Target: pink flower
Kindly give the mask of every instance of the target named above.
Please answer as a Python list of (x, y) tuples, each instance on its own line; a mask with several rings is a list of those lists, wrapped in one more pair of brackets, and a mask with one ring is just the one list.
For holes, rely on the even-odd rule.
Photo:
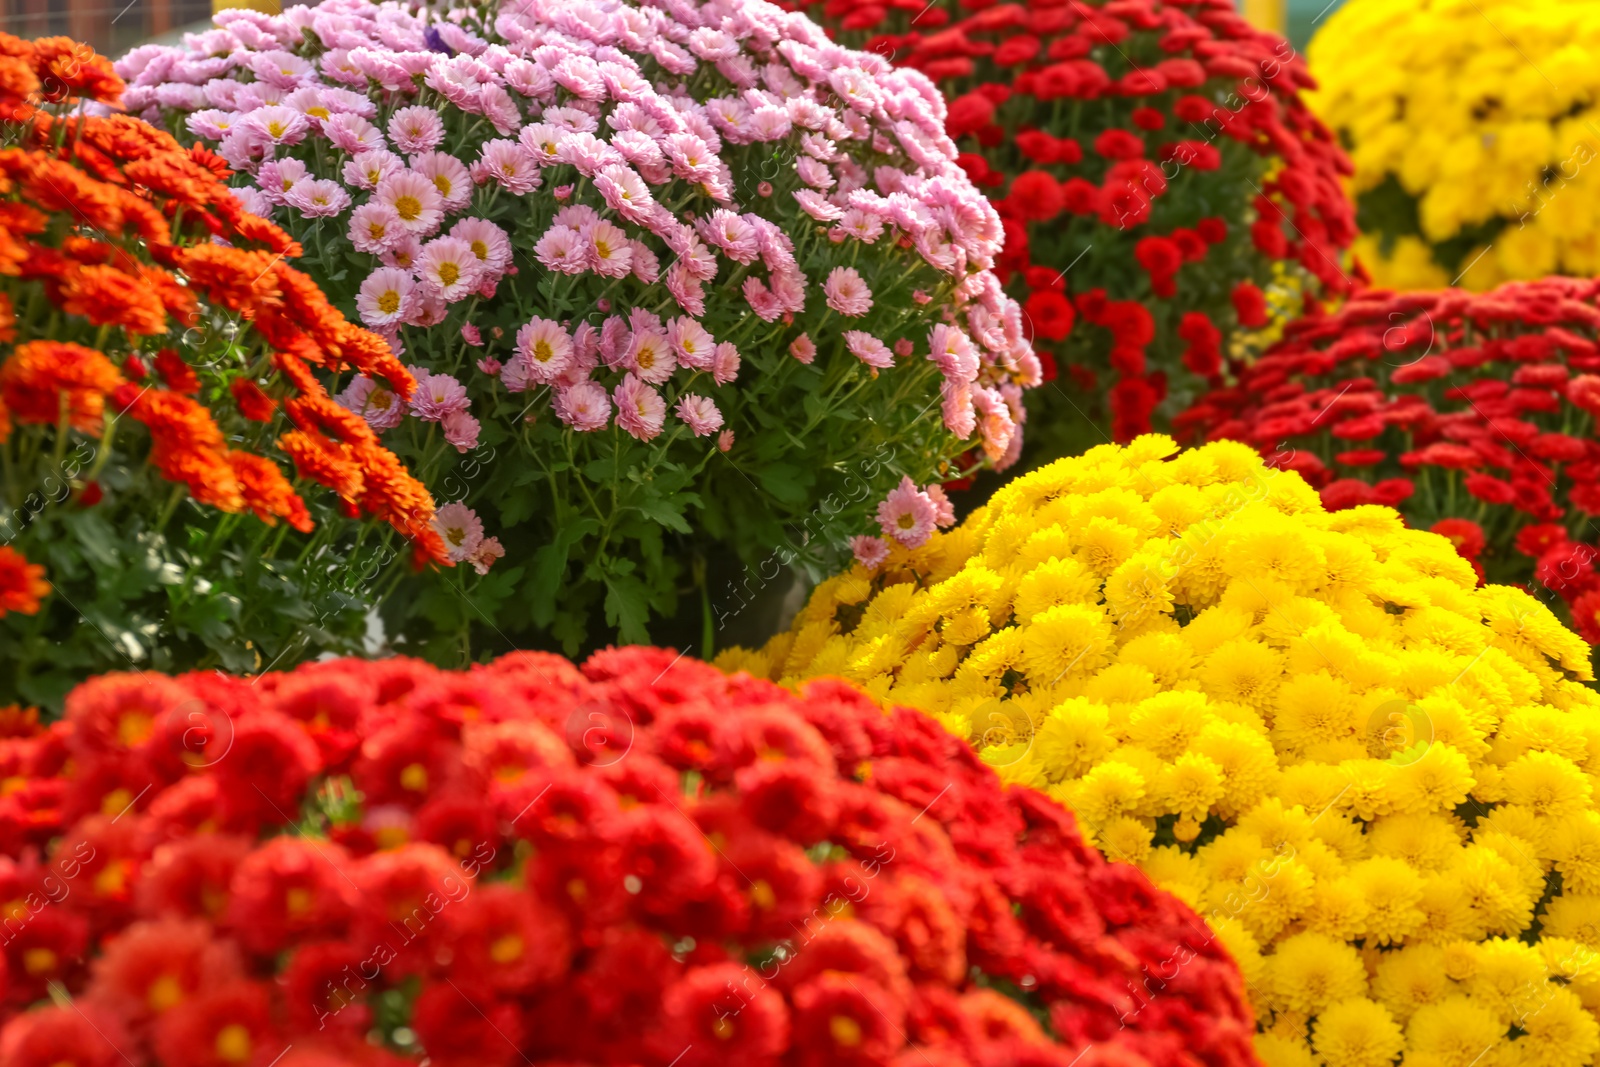
[(712, 366), (715, 356), (715, 341), (699, 322), (687, 317), (676, 317), (668, 324), (667, 339), (679, 364), (695, 370), (706, 370)]
[(380, 149), (359, 152), (342, 167), (342, 177), (346, 183), (357, 188), (369, 191), (375, 189), (382, 179), (405, 169), (404, 161), (392, 152)]
[(788, 349), (792, 357), (801, 363), (809, 365), (814, 361), (817, 349), (815, 344), (808, 334), (803, 333), (791, 342)]
[(617, 409), (617, 423), (623, 430), (639, 440), (647, 442), (653, 439), (662, 431), (665, 415), (665, 404), (660, 394), (634, 374), (628, 373), (612, 393)]
[(445, 210), (450, 213), (464, 208), (470, 201), (472, 190), (472, 181), (467, 168), (456, 158), (448, 153), (435, 151), (413, 156), (411, 162), (412, 170), (424, 176), (434, 183), (442, 199)]
[(470, 402), (465, 387), (451, 375), (423, 372), (419, 375), (413, 370), (414, 375), (418, 377), (417, 387), (410, 402), (411, 412), (426, 421), (441, 421), (452, 412), (467, 410)]
[(651, 216), (655, 202), (643, 180), (630, 167), (620, 164), (612, 164), (601, 168), (594, 178), (595, 187), (605, 200), (608, 206), (629, 221), (643, 225)]
[(931, 483), (923, 490), (934, 504), (936, 525), (944, 529), (954, 524), (956, 520), (954, 509), (947, 495), (939, 483)]
[(462, 324), (460, 332), (463, 339), (468, 345), (474, 347), (481, 347), (483, 342), (479, 328), (472, 324)]
[(499, 85), (489, 84), (481, 88), (478, 101), (481, 111), (500, 134), (508, 134), (521, 125), (521, 114), (514, 99)]
[(421, 242), (414, 233), (403, 232), (387, 249), (380, 253), (380, 258), (386, 266), (396, 267), (409, 271), (414, 267), (421, 250)]
[(447, 413), (441, 421), (445, 441), (456, 447), (458, 451), (463, 453), (477, 446), (480, 429), (480, 422), (464, 409)]
[(372, 429), (380, 433), (399, 424), (404, 417), (407, 408), (397, 395), (374, 380), (363, 375), (356, 378), (334, 399), (343, 407), (363, 417)]
[(472, 565), (477, 574), (482, 575), (487, 574), (494, 561), (505, 556), (505, 551), (497, 537), (487, 537), (482, 540), (476, 549), (466, 557), (466, 561)]
[(634, 330), (631, 341), (623, 357), (623, 366), (637, 374), (640, 379), (651, 384), (662, 384), (668, 380), (676, 367), (676, 360), (667, 335), (655, 329), (641, 327)]
[(431, 151), (443, 141), (445, 131), (443, 123), (436, 111), (430, 108), (421, 106), (409, 106), (395, 111), (388, 124), (387, 131), (390, 139), (399, 151), (408, 155)]
[(580, 233), (576, 230), (564, 225), (553, 225), (534, 245), (535, 257), (548, 269), (566, 274), (581, 274), (587, 269), (588, 259), (587, 244)]
[(706, 436), (717, 431), (723, 425), (723, 416), (715, 404), (711, 399), (694, 394), (685, 394), (679, 401), (675, 409), (677, 414), (688, 426), (695, 436)]
[(912, 297), (915, 302), (921, 305), (925, 305), (931, 302), (932, 297), (923, 290), (918, 289), (913, 291)]
[(947, 378), (941, 382), (942, 405), (942, 415), (945, 426), (958, 437), (964, 439), (970, 437), (976, 426), (976, 417), (973, 407), (970, 383)]
[(537, 167), (530, 153), (517, 142), (501, 139), (490, 141), (484, 146), (480, 160), (483, 174), (498, 185), (515, 195), (521, 196), (538, 186), (541, 180)]
[(294, 159), (264, 162), (257, 172), (256, 178), (263, 195), (270, 201), (276, 204), (286, 203), (286, 196), (299, 183), (307, 179), (308, 171), (304, 163)]
[(985, 453), (991, 461), (998, 461), (1008, 450), (1016, 430), (1010, 409), (999, 392), (986, 386), (977, 386), (972, 391), (972, 401), (978, 417), (978, 425)]
[(269, 105), (256, 109), (248, 114), (241, 123), (241, 127), (247, 129), (268, 143), (276, 145), (293, 145), (302, 141), (309, 128), (309, 121), (304, 115), (294, 109), (278, 105)]
[[(481, 372), (492, 377), (500, 375), (503, 365), (501, 361), (491, 356), (486, 356), (479, 359), (476, 365)], [(463, 326), (464, 331), (468, 328)]]
[(723, 453), (728, 453), (735, 442), (735, 435), (733, 429), (724, 429), (719, 434), (717, 440), (717, 448)]
[(592, 432), (602, 429), (608, 424), (611, 412), (611, 403), (603, 386), (594, 381), (583, 381), (569, 387), (557, 389), (554, 406), (558, 419), (580, 432)]
[(513, 253), (509, 237), (500, 226), (481, 218), (470, 217), (459, 220), (449, 231), (450, 236), (467, 242), (487, 273), (498, 275), (511, 264)]
[(884, 539), (869, 535), (857, 535), (850, 540), (854, 557), (859, 564), (869, 571), (876, 570), (889, 558), (890, 546)]
[(936, 509), (931, 499), (914, 485), (909, 477), (903, 476), (901, 482), (878, 506), (877, 518), (884, 535), (893, 538), (909, 548), (917, 548), (926, 543), (936, 527)]
[(853, 330), (844, 332), (843, 336), (849, 351), (866, 365), (877, 368), (891, 368), (894, 364), (894, 354), (881, 340), (866, 332)]
[(383, 135), (376, 126), (360, 115), (349, 113), (331, 115), (322, 122), (322, 130), (337, 149), (352, 154), (384, 147)]
[(980, 363), (979, 358), (970, 340), (961, 329), (940, 323), (931, 328), (929, 337), (930, 351), (929, 358), (937, 364), (941, 372), (947, 379), (964, 382), (970, 382), (976, 379)]
[(844, 317), (858, 317), (865, 314), (873, 305), (871, 291), (857, 271), (849, 267), (839, 266), (831, 271), (824, 285), (827, 305)]
[(479, 260), (468, 243), (458, 238), (445, 236), (438, 238), (425, 244), (417, 261), (417, 274), (438, 298), (446, 302), (454, 302), (470, 294), (477, 286), (482, 268)]
[(445, 541), (450, 559), (455, 562), (462, 562), (478, 549), (483, 540), (484, 530), (482, 521), (473, 509), (460, 502), (452, 502), (439, 507), (432, 520), (432, 526)]
[(388, 251), (405, 232), (401, 226), (399, 216), (391, 206), (380, 202), (371, 202), (356, 208), (351, 216), (347, 234), (357, 251), (377, 254)]
[(404, 228), (420, 237), (429, 236), (437, 230), (443, 218), (444, 201), (436, 185), (427, 177), (413, 171), (403, 171), (385, 176), (377, 185), (374, 199), (395, 209)]
[(373, 327), (387, 326), (402, 321), (411, 306), (416, 285), (410, 274), (400, 268), (384, 267), (376, 270), (363, 281), (357, 296), (357, 308), (363, 323)]
[(588, 267), (605, 277), (618, 278), (628, 275), (631, 270), (632, 247), (629, 239), (624, 231), (611, 223), (602, 221), (595, 224), (589, 229), (586, 254)]
[(741, 357), (736, 347), (730, 342), (723, 341), (716, 345), (712, 366), (713, 379), (720, 386), (736, 380), (741, 364)]
[(284, 195), (287, 204), (297, 209), (307, 218), (326, 217), (340, 214), (349, 206), (351, 199), (349, 195), (339, 183), (326, 179), (308, 179), (299, 182)]
[(574, 357), (571, 337), (559, 323), (540, 317), (535, 317), (517, 331), (516, 345), (522, 371), (530, 380), (546, 385), (554, 380)]

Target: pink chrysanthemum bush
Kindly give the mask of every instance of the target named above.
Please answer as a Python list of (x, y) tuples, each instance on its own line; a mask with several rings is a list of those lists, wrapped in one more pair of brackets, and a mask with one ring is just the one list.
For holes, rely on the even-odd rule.
[(246, 177), (238, 193), (306, 244), (304, 262), (337, 303), (392, 339), (421, 383), (409, 404), (361, 376), (332, 384), (453, 505), (440, 513), (455, 554), (487, 575), (450, 592), (438, 589), (408, 602), (453, 642), (483, 617), (507, 635), (542, 633), (574, 648), (603, 631), (641, 640), (652, 617), (673, 616), (681, 593), (700, 589), (680, 618), (703, 617), (709, 639), (708, 559), (788, 554), (816, 566), (864, 529), (918, 545), (951, 514), (938, 486), (963, 454), (998, 467), (1019, 453), (1022, 391), (1040, 378), (1018, 311), (990, 271), (1003, 234), (999, 218), (957, 164), (941, 98), (924, 76), (832, 44), (812, 22), (760, 0), (522, 0), (435, 17), (400, 5), (337, 0), (272, 16), (229, 10), (178, 47), (142, 46), (121, 60), (131, 110), (214, 147)]

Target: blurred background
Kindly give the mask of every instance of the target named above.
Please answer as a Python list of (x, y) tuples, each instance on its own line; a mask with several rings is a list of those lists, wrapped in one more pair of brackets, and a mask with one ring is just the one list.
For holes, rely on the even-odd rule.
[[(213, 8), (212, 0), (71, 0), (0, 0), (0, 30), (25, 38), (64, 34), (90, 43), (103, 54), (114, 57), (147, 40), (174, 37), (207, 22)], [(1242, 11), (1260, 26), (1287, 34), (1296, 47), (1302, 50), (1314, 31), (1344, 0), (1239, 0)], [(248, 6), (266, 9), (274, 0), (259, 0), (247, 4), (231, 2), (224, 6)]]

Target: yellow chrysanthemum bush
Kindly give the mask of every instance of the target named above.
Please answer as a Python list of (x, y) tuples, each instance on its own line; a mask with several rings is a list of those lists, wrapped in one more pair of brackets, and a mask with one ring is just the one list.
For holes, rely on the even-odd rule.
[[(1329, 514), (1300, 475), (1267, 467), (1251, 447), (1225, 440), (1180, 453), (1168, 437), (1148, 436), (1046, 466), (1008, 484), (961, 525), (871, 571), (859, 566), (822, 584), (789, 630), (758, 651), (730, 651), (719, 664), (785, 681), (839, 674), (886, 703), (923, 707), (969, 741), (1004, 777), (1043, 789), (1072, 808), (1105, 854), (1133, 861), (1203, 915), (1243, 969), (1260, 1022), (1259, 1050), (1268, 1064), (1382, 1067), (1400, 1056), (1413, 1067), (1581, 1067), (1600, 1050), (1600, 820), (1594, 796), (1600, 765), (1600, 697), (1590, 687), (1589, 647), (1524, 591), (1478, 584), (1474, 571), (1443, 536), (1407, 529), (1394, 510), (1370, 505)], [(1130, 1011), (1173, 976), (1161, 974), (1130, 995)]]
[(1434, 288), (1456, 283), (1482, 291), (1507, 280), (1533, 279), (1554, 273), (1582, 276), (1600, 275), (1600, 138), (1594, 108), (1600, 96), (1600, 4), (1580, 0), (1348, 0), (1314, 37), (1307, 56), (1321, 88), (1306, 99), (1339, 137), (1355, 165), (1354, 188), (1362, 237), (1355, 248), (1379, 284), (1399, 288)]

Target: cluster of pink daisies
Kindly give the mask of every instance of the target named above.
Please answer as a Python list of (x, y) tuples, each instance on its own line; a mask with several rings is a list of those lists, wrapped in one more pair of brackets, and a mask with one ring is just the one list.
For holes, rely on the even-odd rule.
[[(639, 7), (613, 0), (509, 0), (478, 23), (462, 8), (439, 20), (396, 3), (329, 0), (274, 16), (233, 9), (177, 47), (143, 45), (119, 62), (129, 108), (207, 142), (256, 184), (238, 191), (248, 206), (315, 235), (307, 254), (362, 252), (373, 264), (350, 295), (363, 321), (430, 366), (411, 414), (439, 422), (457, 448), (477, 440), (470, 400), (495, 383), (512, 393), (549, 389), (549, 408), (563, 425), (587, 434), (613, 425), (643, 442), (657, 438), (673, 415), (693, 434), (732, 448), (740, 368), (740, 344), (773, 344), (802, 364), (834, 351), (879, 373), (921, 356), (937, 365), (944, 427), (1001, 466), (1019, 454), (1023, 391), (1041, 380), (1018, 310), (989, 271), (1002, 240), (998, 217), (957, 166), (940, 96), (922, 76), (834, 45), (811, 22), (760, 0), (655, 0)], [(380, 429), (393, 428), (409, 410), (373, 383), (357, 381), (340, 398)], [(854, 249), (874, 245), (907, 253), (874, 274)], [(494, 382), (471, 381), (472, 365), (439, 365), (439, 352), (482, 348), (469, 362)], [(530, 315), (500, 325), (491, 314), (500, 291)], [(764, 167), (732, 170), (729, 154), (754, 146)], [(689, 90), (708, 66), (721, 76), (716, 96)]]

